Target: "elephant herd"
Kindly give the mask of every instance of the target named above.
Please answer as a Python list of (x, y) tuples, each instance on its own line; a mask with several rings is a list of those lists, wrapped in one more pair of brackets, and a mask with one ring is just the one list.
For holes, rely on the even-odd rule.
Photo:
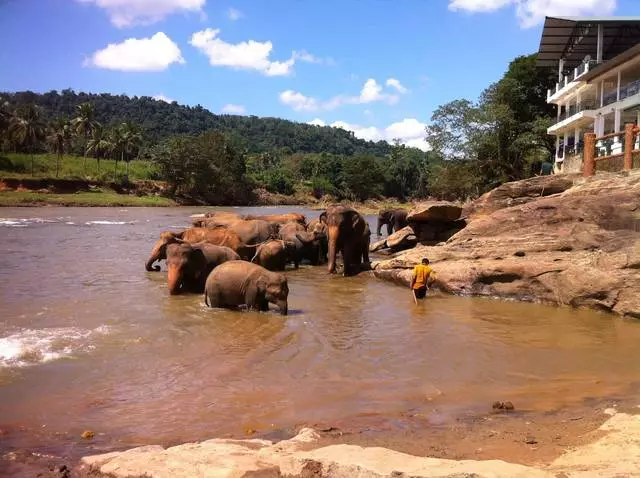
[(328, 264), (328, 272), (335, 273), (337, 269), (336, 258), (338, 254), (342, 255), (345, 276), (355, 274), (369, 265), (370, 228), (364, 217), (352, 208), (335, 204), (322, 212), (319, 217), (308, 222), (303, 214), (292, 213), (256, 216), (243, 216), (228, 212), (213, 212), (194, 219), (192, 227), (179, 232), (164, 231), (155, 244), (145, 266), (147, 271), (159, 271), (160, 267), (154, 264), (161, 260), (167, 260), (167, 284), (170, 295), (185, 293), (204, 293), (206, 306), (233, 308), (244, 305), (253, 310), (266, 311), (269, 303), (276, 305), (284, 316), (288, 311), (288, 281), (282, 272), (291, 263), (296, 269), (304, 260), (313, 265)]

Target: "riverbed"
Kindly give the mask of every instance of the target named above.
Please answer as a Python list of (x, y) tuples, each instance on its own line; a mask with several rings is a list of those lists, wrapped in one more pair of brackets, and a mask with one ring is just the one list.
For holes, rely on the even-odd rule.
[[(376, 280), (367, 273), (348, 278), (327, 274), (325, 267), (304, 266), (286, 271), (289, 282), (289, 315), (206, 309), (200, 295), (168, 296), (164, 272), (145, 272), (144, 262), (160, 232), (188, 226), (190, 213), (202, 212), (202, 208), (51, 208), (5, 208), (0, 210), (0, 428), (6, 434), (3, 446), (69, 450), (84, 446), (78, 436), (85, 430), (96, 432), (91, 447), (99, 451), (151, 443), (172, 444), (221, 436), (263, 435), (305, 424), (346, 422), (372, 416), (388, 426), (404, 413), (421, 414), (437, 426), (489, 410), (494, 400), (511, 400), (519, 411), (545, 412), (576, 406), (589, 399), (623, 396), (637, 381), (640, 370), (640, 323), (591, 311), (485, 299), (433, 295), (416, 306), (408, 289)], [(234, 208), (237, 213), (301, 211), (314, 218), (319, 212), (290, 208)], [(374, 231), (374, 217), (368, 217)]]

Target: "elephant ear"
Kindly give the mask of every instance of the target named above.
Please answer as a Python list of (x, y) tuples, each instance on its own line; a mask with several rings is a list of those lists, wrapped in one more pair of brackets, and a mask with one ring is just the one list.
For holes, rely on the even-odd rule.
[(267, 280), (264, 276), (260, 275), (256, 281), (256, 285), (258, 293), (262, 295), (264, 295), (266, 291), (267, 287)]
[(207, 267), (207, 261), (206, 257), (204, 253), (201, 249), (197, 248), (192, 248), (190, 256), (190, 260), (193, 267), (195, 276), (198, 277), (202, 275), (206, 271)]
[(358, 223), (360, 220), (360, 215), (356, 211), (350, 210), (352, 211), (346, 211), (345, 213), (346, 217), (345, 219), (351, 224), (353, 228), (356, 228)]
[(319, 219), (320, 222), (326, 225), (327, 223), (327, 211), (325, 210), (320, 214)]
[(304, 244), (307, 244), (311, 242), (315, 239), (315, 235), (311, 233), (305, 232), (297, 232), (296, 234), (296, 238), (301, 242)]

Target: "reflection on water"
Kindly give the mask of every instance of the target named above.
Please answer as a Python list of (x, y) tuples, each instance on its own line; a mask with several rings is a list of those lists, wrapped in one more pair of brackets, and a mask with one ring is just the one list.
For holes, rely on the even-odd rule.
[(323, 267), (304, 266), (287, 272), (290, 285), (290, 316), (206, 309), (200, 296), (167, 296), (164, 273), (146, 273), (143, 264), (160, 230), (188, 224), (189, 209), (20, 208), (3, 210), (0, 219), (0, 297), (3, 313), (0, 319), (0, 423), (73, 433), (88, 428), (129, 443), (172, 443), (227, 434), (241, 434), (247, 427), (263, 430), (319, 421), (327, 422), (361, 414), (388, 414), (429, 406), (449, 415), (461, 410), (485, 409), (493, 400), (513, 400), (520, 409), (546, 409), (564, 406), (588, 397), (617, 393), (635, 380), (640, 370), (639, 324), (592, 312), (492, 300), (434, 296), (415, 306), (409, 290), (377, 281), (365, 274), (349, 278), (328, 275)]

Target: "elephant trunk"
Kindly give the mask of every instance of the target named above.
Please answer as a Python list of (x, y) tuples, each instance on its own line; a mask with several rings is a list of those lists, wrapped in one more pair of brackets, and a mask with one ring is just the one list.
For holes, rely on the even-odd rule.
[(338, 226), (331, 226), (328, 231), (329, 239), (328, 241), (329, 245), (329, 259), (328, 269), (329, 273), (334, 273), (336, 269), (336, 261), (337, 247), (339, 231)]
[(181, 276), (180, 269), (175, 264), (170, 264), (168, 268), (168, 276), (167, 283), (170, 295), (178, 295), (180, 291), (181, 280)]
[(288, 313), (288, 305), (287, 300), (279, 300), (276, 305), (277, 305), (280, 311), (281, 315), (287, 315)]
[(377, 236), (380, 237), (381, 235), (382, 225), (383, 227), (384, 222), (382, 218), (380, 217), (378, 217), (377, 222)]
[(150, 256), (145, 265), (146, 271), (156, 271), (156, 272), (161, 270), (160, 266), (153, 266), (154, 262), (159, 260), (166, 259), (166, 243), (161, 240), (156, 243), (153, 249)]

